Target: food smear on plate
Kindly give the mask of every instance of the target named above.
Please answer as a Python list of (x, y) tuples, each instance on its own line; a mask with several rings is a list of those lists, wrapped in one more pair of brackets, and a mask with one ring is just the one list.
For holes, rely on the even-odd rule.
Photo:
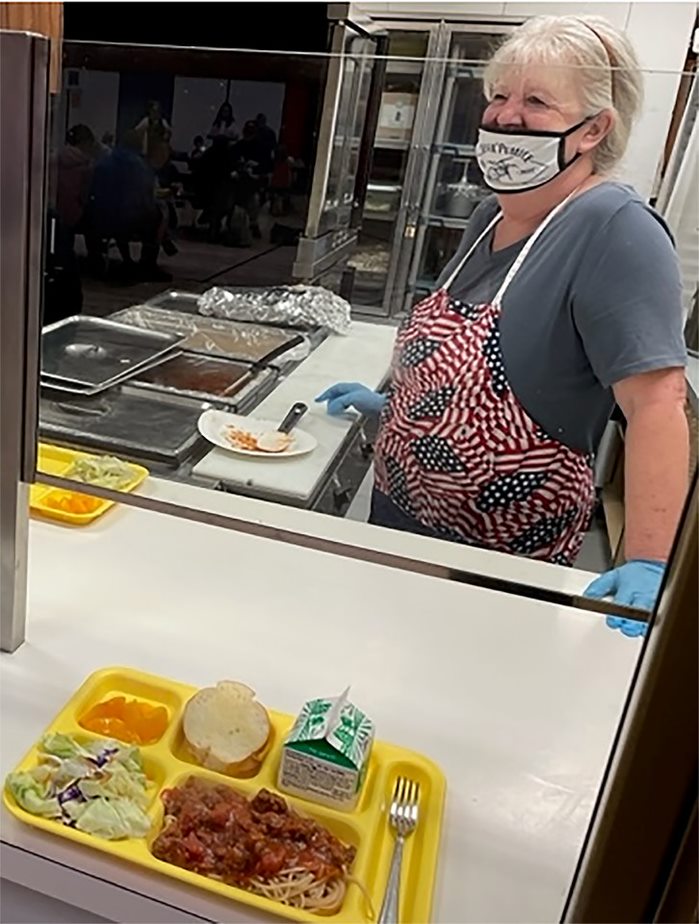
[(370, 718), (348, 699), (349, 691), (348, 687), (340, 696), (332, 698), (319, 698), (306, 702), (282, 745), (282, 756), (279, 769), (278, 786), (282, 791), (343, 810), (353, 810), (357, 805), (365, 779), (376, 728)]
[(151, 828), (151, 822), (146, 812), (151, 797), (149, 781), (144, 771), (141, 754), (138, 748), (110, 740), (91, 741), (83, 744), (66, 734), (49, 734), (44, 737), (39, 746), (39, 763), (33, 769), (8, 774), (6, 786), (20, 807), (30, 813), (108, 840), (145, 836)]
[(86, 515), (93, 513), (106, 503), (103, 499), (80, 493), (60, 490), (53, 490), (46, 495), (41, 501), (43, 505), (69, 514)]
[(93, 706), (79, 718), (78, 723), (87, 730), (114, 738), (129, 744), (146, 745), (158, 741), (166, 729), (168, 722), (168, 713), (164, 706), (155, 706), (139, 700), (128, 700), (122, 696), (116, 696)]
[(263, 788), (251, 799), (224, 784), (216, 784), (190, 776), (183, 785), (164, 791), (162, 795), (165, 816), (162, 830), (153, 843), (152, 852), (158, 859), (288, 905), (325, 915), (336, 913), (342, 906), (356, 849), (344, 843), (321, 824), (294, 811), (283, 798)]
[(271, 724), (265, 707), (255, 699), (255, 691), (244, 684), (234, 681), (221, 681), (216, 686), (200, 690), (188, 701), (183, 714), (183, 733), (188, 749), (196, 761), (206, 768), (233, 776), (250, 776), (257, 772), (266, 753), (271, 736)]
[(234, 448), (246, 451), (256, 451), (277, 454), (287, 452), (294, 440), (293, 436), (277, 431), (267, 431), (258, 435), (231, 425), (224, 429), (224, 437)]
[(63, 477), (84, 483), (115, 490), (122, 490), (131, 484), (135, 477), (135, 471), (129, 464), (113, 456), (90, 456), (76, 459), (65, 473)]

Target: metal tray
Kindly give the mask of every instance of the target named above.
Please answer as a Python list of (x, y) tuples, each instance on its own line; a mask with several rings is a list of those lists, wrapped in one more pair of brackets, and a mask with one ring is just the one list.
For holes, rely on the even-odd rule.
[(76, 446), (103, 449), (116, 455), (177, 465), (189, 457), (202, 439), (197, 431), (197, 422), (203, 410), (211, 405), (203, 401), (184, 401), (170, 398), (164, 394), (153, 395), (135, 388), (114, 389), (105, 394), (92, 397), (72, 396), (58, 399), (41, 396), (39, 410), (39, 431), (43, 438)]
[(106, 319), (80, 316), (74, 316), (45, 327), (42, 333), (42, 375), (55, 386), (62, 381), (69, 387), (86, 386), (91, 388), (107, 386), (131, 376), (139, 369), (155, 362), (176, 347), (182, 338), (174, 334), (140, 329)]
[(145, 302), (147, 306), (159, 309), (169, 309), (178, 312), (185, 312), (198, 315), (198, 305), (200, 294), (171, 289), (152, 297)]
[(237, 362), (213, 356), (184, 352), (137, 376), (133, 384), (139, 388), (201, 400), (207, 400), (230, 409), (236, 409), (254, 399), (255, 395), (269, 387), (270, 380), (278, 377), (278, 370), (273, 367), (260, 367), (254, 364)]
[[(181, 347), (187, 351), (250, 362), (266, 362), (278, 356), (284, 361), (284, 353), (307, 340), (297, 332), (278, 327), (259, 324), (213, 319), (182, 311), (153, 307), (147, 304), (120, 310), (110, 317), (116, 321), (146, 330), (168, 332), (182, 337)], [(181, 298), (183, 293), (164, 293)]]

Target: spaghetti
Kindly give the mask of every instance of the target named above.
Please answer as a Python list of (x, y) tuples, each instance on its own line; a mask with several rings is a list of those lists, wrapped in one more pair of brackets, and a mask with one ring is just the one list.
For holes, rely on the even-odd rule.
[(163, 791), (162, 798), (166, 814), (163, 828), (154, 842), (152, 850), (157, 858), (279, 902), (319, 914), (334, 914), (341, 908), (350, 879), (349, 871), (355, 855), (355, 848), (345, 844), (319, 823), (293, 811), (282, 798), (262, 788), (251, 800), (227, 785), (211, 783), (196, 777), (189, 777), (182, 786)]

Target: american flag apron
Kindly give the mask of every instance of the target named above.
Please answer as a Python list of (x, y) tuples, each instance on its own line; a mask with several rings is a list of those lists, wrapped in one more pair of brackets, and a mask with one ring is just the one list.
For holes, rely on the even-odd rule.
[(525, 411), (510, 386), (501, 352), (499, 324), (503, 296), (539, 235), (556, 214), (567, 204), (568, 198), (553, 210), (529, 238), (491, 303), (472, 305), (450, 297), (449, 288), (473, 252), (501, 217), (499, 213), (472, 246), (443, 287), (416, 305), (397, 337), (393, 363), (391, 387), (375, 450), (375, 488), (392, 501), (401, 512), (438, 537), (561, 564), (571, 564), (579, 551), (596, 502), (591, 454), (575, 451), (549, 435)]

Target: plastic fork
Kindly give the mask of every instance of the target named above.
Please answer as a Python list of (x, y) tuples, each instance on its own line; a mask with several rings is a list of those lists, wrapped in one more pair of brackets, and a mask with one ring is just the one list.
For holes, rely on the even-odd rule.
[(399, 924), (401, 871), (404, 845), (406, 839), (416, 828), (418, 819), (419, 783), (401, 776), (396, 779), (393, 797), (389, 811), (389, 823), (395, 834), (395, 844), (384, 898), (377, 924)]

